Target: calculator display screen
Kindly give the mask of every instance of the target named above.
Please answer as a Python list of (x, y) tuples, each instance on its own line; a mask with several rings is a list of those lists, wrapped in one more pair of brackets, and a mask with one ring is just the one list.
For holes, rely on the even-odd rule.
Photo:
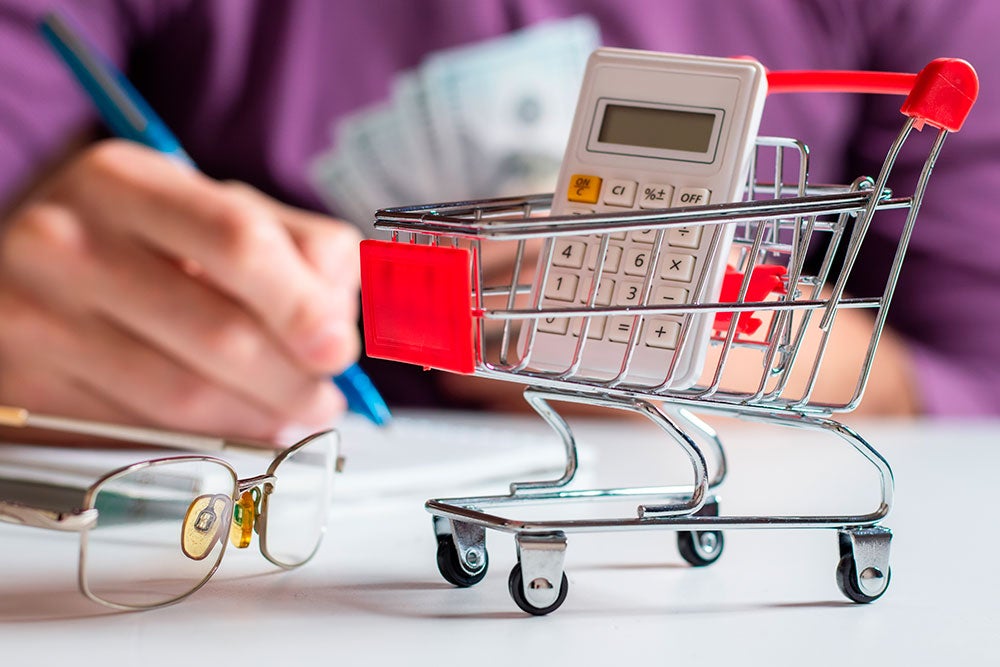
[(605, 109), (598, 136), (599, 142), (651, 148), (706, 153), (710, 147), (717, 114), (703, 113), (657, 108), (639, 107), (616, 104), (608, 104)]

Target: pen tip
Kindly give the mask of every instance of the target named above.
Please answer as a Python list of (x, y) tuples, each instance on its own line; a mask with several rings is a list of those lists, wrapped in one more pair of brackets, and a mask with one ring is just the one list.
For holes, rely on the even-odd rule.
[(339, 375), (332, 378), (334, 382), (346, 399), (349, 410), (364, 416), (378, 426), (386, 426), (391, 420), (391, 414), (387, 405), (371, 381), (357, 365), (353, 365)]
[(381, 406), (382, 409), (375, 411), (370, 418), (377, 426), (384, 427), (389, 425), (392, 421), (392, 416), (387, 406), (383, 402)]

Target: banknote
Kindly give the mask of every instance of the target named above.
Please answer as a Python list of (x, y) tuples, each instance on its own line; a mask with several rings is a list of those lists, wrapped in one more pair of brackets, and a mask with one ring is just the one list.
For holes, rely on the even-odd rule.
[(418, 75), (415, 71), (407, 71), (397, 76), (393, 84), (391, 105), (395, 112), (401, 140), (400, 148), (406, 159), (396, 162), (396, 168), (404, 170), (411, 175), (416, 195), (411, 204), (433, 201), (442, 196), (438, 183), (440, 176), (438, 164), (440, 159), (427, 104), (425, 92)]
[(378, 204), (377, 208), (396, 206), (417, 201), (423, 190), (414, 182), (413, 174), (418, 155), (410, 153), (409, 148), (403, 141), (403, 127), (400, 123), (395, 109), (386, 104), (350, 116), (338, 125), (335, 142), (347, 168), (354, 172), (353, 178), (364, 181), (368, 196), (376, 198)]
[(344, 153), (333, 151), (324, 154), (312, 162), (309, 168), (308, 175), (312, 185), (332, 214), (351, 222), (368, 235), (374, 237), (372, 222), (381, 197), (377, 192), (373, 192), (359, 172)]
[(552, 191), (562, 159), (587, 58), (600, 41), (596, 24), (586, 16), (543, 23), (493, 39), (434, 53), (416, 68), (396, 75), (389, 98), (350, 114), (331, 128), (331, 146), (314, 160), (309, 172), (314, 185), (332, 211), (370, 231), (373, 213), (380, 208)]
[(421, 67), (421, 76), (432, 120), (436, 129), (442, 165), (461, 187), (461, 198), (532, 192), (552, 188), (563, 156), (587, 58), (600, 43), (596, 24), (585, 16), (567, 20), (548, 22), (500, 38), (431, 56)]

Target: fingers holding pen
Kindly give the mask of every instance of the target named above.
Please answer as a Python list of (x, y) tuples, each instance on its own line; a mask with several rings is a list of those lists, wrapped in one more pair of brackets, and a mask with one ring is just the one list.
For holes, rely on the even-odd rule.
[(101, 234), (81, 223), (70, 210), (52, 205), (36, 205), (19, 218), (9, 229), (4, 247), (6, 268), (14, 281), (29, 286), (46, 309), (55, 314), (45, 331), (51, 341), (48, 362), (151, 421), (172, 412), (173, 425), (208, 431), (214, 414), (216, 428), (228, 428), (227, 432), (269, 435), (275, 424), (323, 425), (344, 410), (343, 400), (326, 379), (301, 369), (266, 329), (230, 298), (186, 274), (177, 264), (128, 239)]
[[(77, 168), (86, 168), (90, 179), (66, 178), (50, 191), (55, 202), (70, 201), (84, 210), (86, 216), (190, 267), (197, 267), (199, 279), (215, 287), (253, 314), (301, 365), (316, 372), (337, 372), (356, 358), (359, 346), (355, 322), (357, 275), (353, 269), (342, 271), (343, 287), (335, 290), (304, 257), (278, 206), (265, 206), (245, 188), (224, 186), (194, 171), (181, 169), (161, 155), (125, 142), (106, 141), (77, 161)], [(339, 241), (356, 253), (353, 236)]]
[[(3, 371), (0, 375), (0, 395), (5, 403), (23, 406), (36, 411), (125, 424), (150, 424), (161, 427), (267, 439), (272, 438), (288, 424), (279, 416), (205, 381), (194, 373), (119, 330), (95, 319), (68, 319), (62, 314), (41, 308), (30, 299), (21, 299), (6, 289), (0, 296), (0, 303), (16, 321), (0, 335), (0, 354), (4, 359)], [(19, 350), (17, 355), (7, 354), (10, 349)]]
[[(291, 230), (296, 212), (247, 188), (222, 185), (137, 146), (111, 140), (89, 150), (53, 176), (7, 219), (0, 243), (0, 293), (19, 291), (23, 302), (42, 315), (15, 323), (7, 316), (3, 334), (16, 337), (28, 332), (33, 339), (0, 346), (1, 379), (8, 388), (16, 383), (12, 359), (31, 347), (34, 372), (48, 383), (42, 394), (57, 395), (56, 387), (87, 388), (101, 405), (86, 411), (92, 417), (119, 413), (121, 420), (157, 423), (170, 413), (169, 426), (266, 438), (284, 427), (324, 425), (344, 410), (344, 400), (327, 376), (347, 366), (359, 353), (356, 326), (356, 236), (320, 215), (311, 220), (310, 231)], [(52, 400), (37, 407), (52, 410)], [(322, 339), (310, 350), (309, 339)]]
[(356, 296), (360, 272), (360, 257), (358, 249), (362, 236), (356, 227), (348, 223), (333, 219), (328, 216), (289, 206), (271, 198), (255, 188), (240, 182), (226, 183), (243, 196), (259, 205), (267, 208), (282, 220), (303, 258), (326, 282), (328, 288), (341, 290), (349, 296)]
[(321, 345), (313, 350), (316, 360), (325, 357), (336, 363), (336, 371), (354, 360), (359, 352), (356, 325), (359, 312), (360, 265), (359, 245), (362, 237), (357, 228), (350, 224), (324, 215), (286, 205), (244, 183), (233, 182), (225, 184), (234, 194), (248, 205), (269, 211), (281, 224), (284, 231), (294, 245), (298, 261), (304, 262), (318, 282), (319, 301), (308, 305), (298, 314), (302, 322), (309, 322), (311, 313), (333, 311), (341, 324), (346, 322), (351, 338), (347, 356), (334, 345)]

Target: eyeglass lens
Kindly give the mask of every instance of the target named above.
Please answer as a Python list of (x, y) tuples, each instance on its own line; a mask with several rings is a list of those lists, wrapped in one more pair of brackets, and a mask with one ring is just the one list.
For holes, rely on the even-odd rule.
[(94, 490), (92, 504), (99, 512), (97, 525), (82, 535), (81, 558), (81, 585), (87, 594), (112, 605), (133, 608), (153, 607), (173, 601), (188, 594), (203, 584), (216, 569), (224, 551), (232, 518), (232, 498), (235, 494), (236, 478), (231, 469), (217, 461), (196, 459), (167, 459), (122, 472), (104, 481)]
[(321, 543), (332, 498), (332, 483), (337, 456), (338, 434), (331, 432), (315, 435), (271, 467), (274, 482), (266, 482), (263, 494), (256, 488), (237, 496), (237, 480), (231, 468), (215, 460), (177, 458), (162, 460), (123, 471), (101, 482), (92, 493), (92, 505), (99, 511), (97, 524), (81, 536), (81, 586), (86, 594), (116, 607), (149, 608), (173, 602), (199, 588), (216, 570), (229, 540), (240, 549), (250, 544), (255, 527), (259, 534), (261, 552), (275, 564), (291, 569), (309, 560)]
[(275, 483), (265, 490), (262, 512), (267, 524), (261, 527), (261, 550), (269, 560), (282, 567), (295, 567), (309, 560), (318, 548), (323, 535), (332, 499), (332, 485), (337, 454), (338, 435), (333, 431), (314, 436), (279, 463), (273, 472), (276, 478)]

